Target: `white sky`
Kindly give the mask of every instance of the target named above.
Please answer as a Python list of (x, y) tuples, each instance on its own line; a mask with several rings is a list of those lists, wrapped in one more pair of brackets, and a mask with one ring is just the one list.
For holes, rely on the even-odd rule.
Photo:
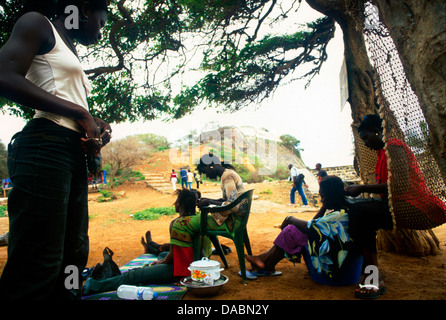
[[(145, 133), (153, 133), (165, 136), (171, 143), (194, 130), (198, 133), (202, 132), (207, 123), (212, 121), (223, 126), (252, 126), (258, 128), (265, 128), (271, 133), (275, 135), (289, 134), (301, 141), (300, 147), (304, 149), (301, 153), (305, 164), (310, 168), (314, 168), (315, 163), (320, 162), (325, 167), (344, 165), (351, 165), (353, 161), (353, 149), (351, 129), (351, 107), (347, 104), (341, 113), (339, 75), (343, 59), (343, 46), (342, 33), (339, 26), (337, 26), (335, 38), (330, 41), (328, 48), (328, 59), (324, 64), (320, 74), (313, 78), (310, 86), (305, 90), (305, 81), (294, 81), (277, 89), (273, 96), (259, 106), (248, 107), (236, 113), (226, 114), (217, 113), (215, 109), (197, 110), (190, 115), (176, 121), (166, 123), (159, 120), (133, 123), (112, 124), (113, 134), (113, 139), (119, 139), (131, 135)], [(4, 115), (0, 114), (0, 141), (6, 145), (14, 133), (21, 130), (25, 122), (13, 116)], [(316, 11), (302, 7), (299, 12), (306, 16), (304, 20), (308, 21), (320, 16)], [(302, 6), (307, 4), (302, 1)]]

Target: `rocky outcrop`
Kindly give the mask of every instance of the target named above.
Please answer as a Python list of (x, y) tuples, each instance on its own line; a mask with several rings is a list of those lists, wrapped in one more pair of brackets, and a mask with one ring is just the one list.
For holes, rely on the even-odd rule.
[[(280, 138), (272, 134), (265, 129), (258, 129), (253, 127), (245, 126), (243, 127), (223, 127), (210, 131), (204, 132), (194, 141), (213, 148), (219, 156), (224, 155), (226, 161), (230, 158), (230, 162), (238, 164), (259, 164), (263, 169), (265, 175), (269, 172), (274, 172), (277, 166), (286, 166), (291, 163), (298, 168), (305, 168), (303, 161), (294, 153), (289, 149), (283, 146)], [(225, 150), (230, 151), (225, 153)]]

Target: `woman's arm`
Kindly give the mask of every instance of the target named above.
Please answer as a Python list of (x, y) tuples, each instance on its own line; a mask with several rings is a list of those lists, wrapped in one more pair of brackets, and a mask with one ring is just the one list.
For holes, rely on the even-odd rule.
[[(157, 260), (152, 263), (152, 265), (161, 264), (169, 264), (173, 263), (173, 245), (167, 244), (163, 244), (162, 246), (170, 245), (169, 246), (169, 253), (162, 259)], [(177, 219), (172, 220), (169, 226), (169, 234), (173, 233), (172, 232), (172, 228), (174, 223), (178, 218), (175, 218)]]
[(286, 227), (291, 224), (295, 226), (302, 232), (306, 234), (308, 233), (307, 221), (305, 220), (299, 219), (292, 216), (287, 216), (282, 223), (281, 227), (279, 227), (283, 230)]
[(224, 199), (214, 199), (204, 198), (200, 198), (198, 202), (198, 207), (201, 208), (206, 207), (204, 206), (215, 205), (221, 206), (224, 202)]
[(323, 216), (324, 216), (325, 213), (327, 209), (323, 206), (322, 206), (317, 213), (313, 218), (312, 220), (315, 220)]
[(387, 193), (387, 183), (382, 183), (378, 184), (374, 184), (370, 185), (366, 184), (362, 185), (352, 185), (346, 188), (345, 192), (347, 196), (350, 196), (355, 197), (362, 193), (373, 193), (378, 194)]
[(173, 262), (173, 245), (170, 245), (169, 252), (163, 259), (155, 260), (152, 264), (152, 265), (163, 264), (172, 264)]

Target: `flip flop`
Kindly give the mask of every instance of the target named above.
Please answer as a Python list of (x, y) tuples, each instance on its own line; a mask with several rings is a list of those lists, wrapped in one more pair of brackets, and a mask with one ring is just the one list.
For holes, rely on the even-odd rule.
[[(246, 276), (247, 279), (250, 280), (256, 280), (257, 278), (257, 276), (251, 271), (246, 270), (245, 272)], [(239, 275), (241, 276), (242, 275), (241, 271), (239, 271)]]
[(277, 276), (282, 275), (282, 272), (280, 271), (269, 272), (269, 271), (262, 270), (260, 271), (252, 271), (253, 275), (258, 276)]
[(363, 285), (359, 284), (359, 289), (360, 289), (364, 288), (368, 290), (375, 289), (376, 291), (369, 292), (365, 292), (355, 291), (355, 297), (362, 299), (377, 299), (383, 294), (387, 291), (386, 290), (385, 286), (379, 287), (378, 287), (374, 285)]

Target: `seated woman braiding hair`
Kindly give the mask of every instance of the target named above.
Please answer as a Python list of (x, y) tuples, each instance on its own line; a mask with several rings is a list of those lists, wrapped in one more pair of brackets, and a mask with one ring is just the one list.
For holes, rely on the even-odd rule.
[[(247, 260), (251, 263), (253, 270), (258, 270), (269, 273), (274, 273), (276, 264), (283, 259), (286, 255), (290, 256), (298, 254), (302, 251), (303, 247), (307, 245), (314, 268), (320, 273), (323, 272), (330, 276), (335, 277), (350, 251), (358, 248), (364, 251), (376, 251), (376, 231), (380, 228), (388, 228), (392, 226), (390, 213), (388, 217), (376, 212), (374, 206), (360, 205), (351, 205), (346, 201), (343, 181), (337, 176), (326, 176), (321, 181), (320, 186), (321, 208), (311, 221), (307, 221), (290, 216), (286, 217), (281, 226), (282, 231), (275, 240), (273, 245), (268, 251), (256, 256), (246, 256)], [(375, 295), (359, 295), (358, 291), (354, 294), (361, 298), (375, 298), (384, 293), (383, 279), (380, 279), (381, 286), (376, 291), (372, 290)], [(364, 266), (374, 264), (375, 260), (368, 255), (364, 255)], [(383, 210), (379, 212), (386, 214)]]

